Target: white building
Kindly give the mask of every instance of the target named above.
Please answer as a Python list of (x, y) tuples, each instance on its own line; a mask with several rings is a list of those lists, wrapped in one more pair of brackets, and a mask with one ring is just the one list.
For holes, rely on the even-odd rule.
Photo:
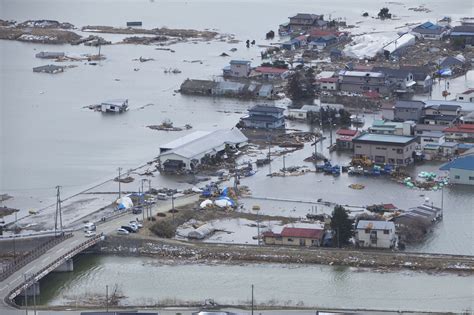
[(395, 226), (394, 222), (382, 221), (360, 220), (357, 225), (355, 235), (358, 246), (363, 247), (388, 248), (394, 248), (396, 243), (397, 238), (395, 232)]
[(467, 102), (474, 103), (474, 89), (470, 89), (462, 93), (457, 94), (456, 97), (456, 101), (461, 102)]
[(251, 62), (246, 60), (231, 60), (230, 63), (230, 74), (228, 75), (235, 77), (248, 77), (250, 73), (251, 69)]
[(289, 108), (288, 111), (288, 117), (290, 118), (302, 120), (306, 120), (309, 112), (319, 113), (320, 109), (320, 105), (304, 105), (299, 109)]
[(212, 132), (208, 131), (197, 131), (179, 139), (175, 140), (160, 147), (160, 154), (158, 157), (160, 169), (166, 172), (192, 171), (200, 164), (211, 158), (223, 155), (227, 146), (234, 148), (238, 148), (246, 145), (248, 139), (238, 128), (227, 130), (217, 130)]
[(466, 151), (463, 155), (444, 165), (439, 169), (442, 170), (449, 171), (449, 179), (450, 183), (455, 184), (459, 184), (474, 185), (474, 149), (469, 149), (471, 150)]

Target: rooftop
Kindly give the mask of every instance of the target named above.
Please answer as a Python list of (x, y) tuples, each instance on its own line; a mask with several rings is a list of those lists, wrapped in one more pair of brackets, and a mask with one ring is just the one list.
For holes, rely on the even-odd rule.
[(472, 33), (470, 34), (474, 35), (474, 26), (467, 25), (463, 25), (461, 26), (455, 26), (451, 31), (451, 35), (460, 35), (457, 33)]
[(474, 133), (474, 124), (462, 124), (460, 125), (459, 125), (451, 127), (444, 129), (444, 132), (452, 132), (457, 133), (455, 132), (462, 133)]
[(416, 141), (417, 137), (408, 136), (388, 135), (366, 133), (359, 136), (353, 139), (353, 142), (382, 143), (403, 144), (405, 145), (410, 143)]
[(255, 71), (266, 74), (282, 74), (288, 71), (288, 69), (271, 67), (261, 66), (255, 68)]
[(468, 154), (460, 157), (450, 162), (449, 162), (441, 167), (440, 170), (449, 170), (452, 168), (457, 169), (461, 169), (465, 170), (474, 171), (474, 154)]
[(361, 229), (366, 230), (364, 229), (381, 230), (391, 230), (389, 229), (395, 230), (395, 226), (393, 222), (385, 221), (380, 221), (364, 220), (360, 220), (357, 225), (357, 229)]
[(363, 77), (372, 77), (383, 78), (384, 76), (384, 74), (380, 72), (373, 72), (355, 71), (351, 71), (343, 70), (339, 72), (339, 74), (344, 76)]
[(474, 93), (474, 89), (469, 89), (461, 93), (462, 94), (466, 95), (473, 94)]
[(200, 136), (195, 135), (183, 140), (181, 145), (175, 141), (161, 147), (172, 147), (174, 148), (159, 155), (175, 154), (187, 158), (191, 158), (204, 152), (208, 152), (227, 144), (237, 144), (244, 143), (248, 141), (247, 137), (238, 129), (234, 128), (229, 130), (225, 129), (218, 130), (211, 132), (201, 132)]
[(286, 237), (292, 237), (307, 238), (318, 239), (322, 237), (324, 233), (324, 230), (320, 229), (299, 228), (292, 228), (286, 227), (281, 231), (281, 236)]
[(360, 131), (348, 129), (338, 129), (336, 132), (337, 135), (350, 136), (354, 136)]
[(422, 109), (425, 105), (425, 103), (421, 101), (409, 101), (397, 100), (395, 104), (395, 108), (399, 108), (418, 109)]
[(230, 63), (231, 64), (249, 65), (250, 65), (251, 61), (243, 60), (231, 60)]
[(372, 70), (376, 72), (381, 72), (387, 75), (388, 76), (398, 78), (406, 78), (411, 72), (410, 70), (404, 69), (396, 69), (385, 67), (373, 67), (373, 69)]
[(250, 111), (254, 111), (272, 113), (281, 113), (285, 110), (283, 108), (274, 106), (257, 105), (248, 110)]

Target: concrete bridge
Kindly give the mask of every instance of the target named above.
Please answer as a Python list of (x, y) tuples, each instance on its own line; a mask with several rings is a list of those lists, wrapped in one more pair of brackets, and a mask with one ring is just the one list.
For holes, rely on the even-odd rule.
[[(136, 215), (128, 211), (119, 214), (109, 218), (105, 222), (96, 222), (97, 230), (97, 235), (90, 238), (86, 238), (82, 229), (74, 231), (69, 230), (53, 238), (42, 246), (36, 249), (20, 260), (14, 265), (7, 266), (2, 269), (0, 275), (0, 314), (14, 314), (11, 312), (19, 307), (12, 300), (21, 294), (32, 295), (38, 293), (38, 281), (54, 270), (72, 271), (72, 263), (71, 259), (76, 255), (104, 239), (107, 235), (115, 232), (121, 225), (127, 225), (131, 220), (135, 220)], [(177, 207), (197, 201), (199, 196), (193, 195), (176, 199), (174, 203)], [(164, 202), (152, 208), (154, 215), (158, 212), (165, 212), (171, 208), (170, 202)]]

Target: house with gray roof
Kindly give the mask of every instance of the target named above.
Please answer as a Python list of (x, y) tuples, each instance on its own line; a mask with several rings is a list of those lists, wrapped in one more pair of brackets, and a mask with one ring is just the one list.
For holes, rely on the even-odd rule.
[(409, 70), (413, 75), (413, 79), (415, 82), (414, 88), (415, 92), (426, 93), (430, 91), (432, 87), (433, 83), (432, 72), (429, 67), (425, 66), (418, 66), (406, 65), (404, 66), (400, 66), (400, 69)]
[(418, 122), (421, 120), (423, 113), (423, 109), (425, 105), (423, 101), (413, 101), (397, 100), (394, 106), (394, 120), (399, 121), (406, 121), (408, 120)]
[(277, 129), (285, 127), (284, 109), (279, 107), (273, 106), (257, 105), (248, 110), (249, 114), (240, 120), (241, 125), (246, 128), (267, 129)]
[(409, 93), (414, 91), (414, 87), (416, 83), (414, 80), (414, 77), (411, 71), (407, 69), (397, 69), (385, 67), (373, 67), (372, 71), (380, 72), (385, 74), (388, 81), (390, 85), (394, 87), (395, 92), (400, 93)]
[(394, 165), (406, 166), (414, 162), (414, 158), (415, 150), (418, 143), (418, 137), (410, 136), (388, 135), (365, 133), (353, 139), (352, 141), (354, 145), (354, 156), (358, 158), (361, 157), (365, 157), (378, 164), (383, 164), (388, 163)]
[(464, 46), (473, 46), (474, 44), (474, 25), (463, 25), (459, 26), (456, 26), (451, 30), (450, 37), (453, 41), (457, 39), (462, 41)]

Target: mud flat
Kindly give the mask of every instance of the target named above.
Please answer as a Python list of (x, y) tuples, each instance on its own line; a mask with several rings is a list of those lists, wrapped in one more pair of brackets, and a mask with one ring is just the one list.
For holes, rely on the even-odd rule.
[(127, 255), (143, 255), (177, 260), (181, 262), (198, 262), (203, 263), (217, 261), (237, 264), (243, 262), (274, 263), (290, 263), (336, 265), (375, 268), (381, 271), (387, 270), (407, 269), (431, 272), (453, 272), (468, 275), (474, 273), (474, 257), (468, 256), (425, 254), (399, 252), (356, 250), (325, 248), (307, 249), (271, 246), (226, 245), (192, 242), (183, 242), (172, 240), (131, 236), (122, 237), (118, 236), (108, 236), (106, 240), (96, 245), (93, 251), (97, 253)]
[(149, 35), (164, 36), (184, 38), (202, 38), (210, 40), (217, 36), (218, 34), (217, 32), (209, 31), (202, 31), (190, 29), (180, 29), (158, 28), (152, 29), (130, 28), (120, 28), (108, 26), (91, 26), (90, 25), (82, 27), (82, 31), (87, 32), (103, 33), (114, 34), (144, 34)]

